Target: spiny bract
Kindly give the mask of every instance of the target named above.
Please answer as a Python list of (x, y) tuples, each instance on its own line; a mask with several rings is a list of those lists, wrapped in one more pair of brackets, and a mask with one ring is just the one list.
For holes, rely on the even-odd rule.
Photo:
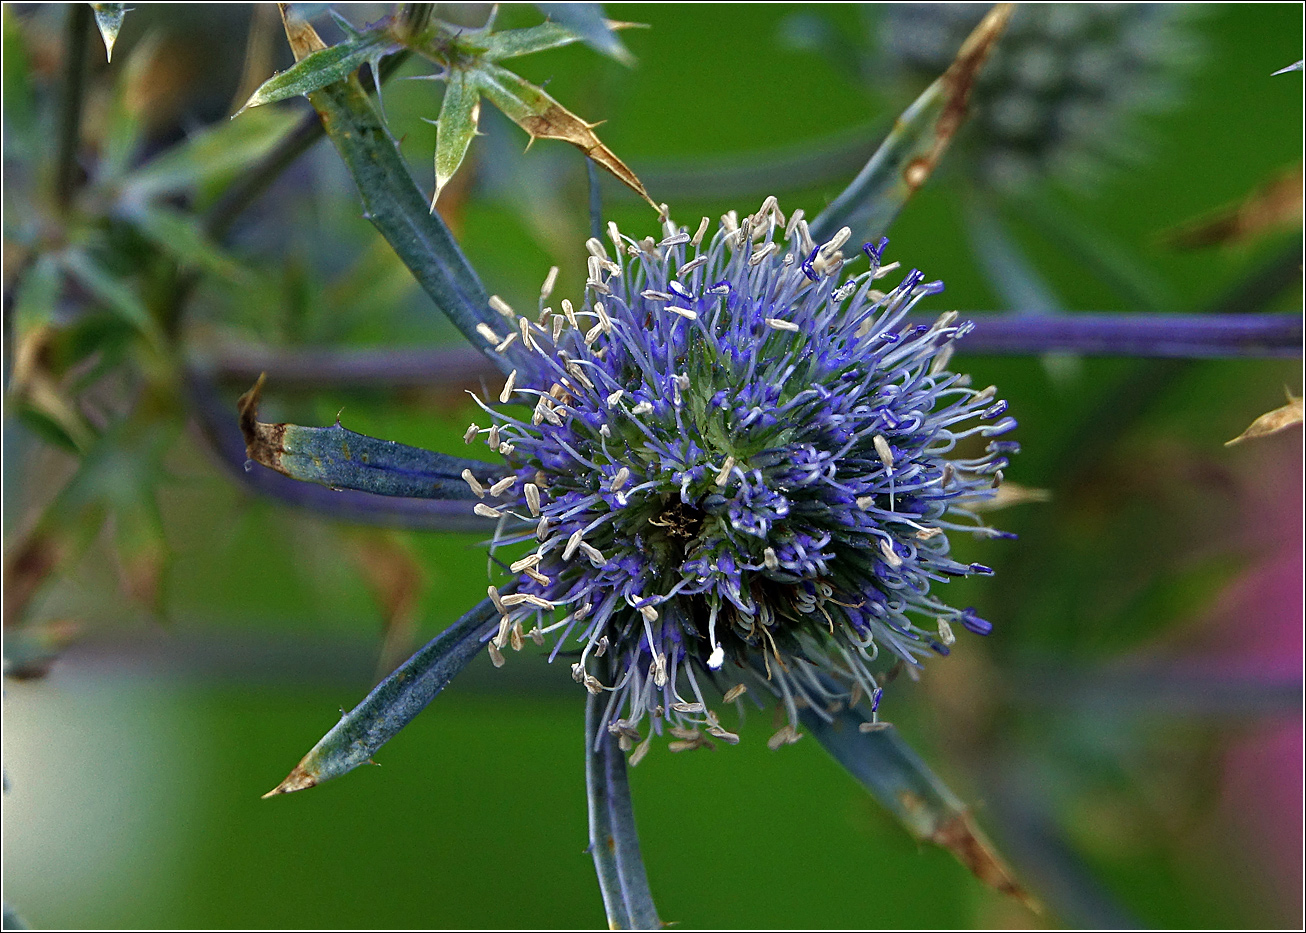
[[(898, 660), (916, 666), (928, 651), (947, 654), (955, 623), (983, 635), (991, 626), (972, 611), (948, 608), (930, 593), (931, 583), (991, 570), (949, 558), (950, 530), (992, 534), (965, 505), (993, 495), (1014, 442), (984, 441), (1016, 426), (992, 387), (977, 390), (946, 368), (953, 341), (970, 328), (948, 312), (932, 324), (905, 324), (904, 317), (920, 299), (943, 289), (914, 270), (886, 293), (875, 286), (898, 266), (881, 264), (886, 240), (863, 246), (870, 267), (845, 279), (847, 228), (823, 244), (814, 243), (800, 210), (787, 220), (771, 197), (754, 216), (726, 215), (708, 244), (706, 217), (693, 234), (664, 217), (662, 241), (630, 239), (608, 224), (613, 251), (591, 238), (586, 305), (544, 308), (554, 277), (546, 284), (537, 321), (517, 316), (496, 298), (510, 331), (481, 326), (482, 336), (515, 366), (498, 401), (533, 405), (533, 413), (489, 408), (491, 428), (469, 427), (468, 442), (480, 434), (507, 459), (510, 471), (488, 488), (469, 475), (480, 515), (501, 519), (494, 547), (531, 542), (531, 550), (508, 567), (514, 580), (489, 591), (503, 618), (489, 648), (497, 665), (506, 645), (554, 637), (552, 652), (578, 651), (572, 675), (594, 694), (609, 693), (603, 724), (640, 758), (652, 737), (669, 725), (675, 750), (737, 739), (708, 707), (706, 679), (734, 700), (747, 680), (775, 692), (790, 718), (771, 744), (797, 740), (797, 709), (881, 699), (881, 669)], [(955, 448), (974, 437), (971, 457)]]

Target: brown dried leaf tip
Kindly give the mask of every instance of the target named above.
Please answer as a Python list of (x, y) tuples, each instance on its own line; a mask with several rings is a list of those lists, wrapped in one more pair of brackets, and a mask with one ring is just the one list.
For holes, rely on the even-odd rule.
[(1226, 447), (1245, 441), (1274, 434), (1303, 422), (1303, 397), (1293, 397), (1290, 391), (1285, 387), (1287, 401), (1285, 405), (1259, 416), (1243, 433), (1225, 443)]
[(297, 61), (301, 60), (311, 53), (325, 49), (326, 45), (309, 22), (296, 14), (288, 3), (278, 3), (288, 42)]
[(262, 373), (254, 386), (238, 399), (239, 425), (245, 440), (247, 455), (254, 461), (286, 474), (280, 459), (285, 452), (284, 437), (288, 425), (262, 423), (257, 420), (258, 405), (266, 378), (266, 373)]
[(928, 153), (911, 161), (904, 170), (903, 180), (913, 193), (928, 179), (955, 134), (964, 122), (968, 111), (969, 99), (979, 72), (1003, 32), (1015, 9), (1014, 3), (999, 3), (994, 6), (964, 42), (956, 58), (939, 80), (943, 83), (946, 94), (944, 108), (934, 126), (935, 140)]
[(261, 799), (267, 799), (282, 794), (298, 791), (316, 786), (317, 780), (315, 776), (309, 773), (302, 762), (276, 787), (262, 796)]
[(580, 149), (597, 164), (609, 172), (638, 194), (653, 207), (657, 208), (638, 177), (603, 143), (593, 131), (593, 127), (600, 124), (590, 124), (560, 105), (555, 103), (541, 114), (527, 117), (520, 121), (520, 125), (530, 134), (532, 141), (537, 138), (555, 139), (567, 142)]
[(1043, 913), (1042, 905), (1016, 882), (1011, 871), (972, 822), (968, 814), (960, 814), (950, 818), (937, 827), (930, 840), (948, 850), (981, 881), (993, 889), (1016, 898), (1035, 913)]

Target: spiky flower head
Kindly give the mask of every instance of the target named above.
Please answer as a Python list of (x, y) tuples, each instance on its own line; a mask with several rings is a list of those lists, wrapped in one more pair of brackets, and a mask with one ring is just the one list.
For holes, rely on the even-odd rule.
[(542, 307), (538, 319), (516, 318), (498, 301), (511, 331), (482, 327), (483, 336), (516, 365), (498, 401), (528, 403), (530, 414), (486, 406), (494, 425), (468, 429), (468, 442), (480, 434), (504, 455), (511, 470), (489, 488), (469, 476), (480, 514), (501, 520), (495, 548), (529, 542), (529, 551), (509, 566), (512, 582), (489, 589), (503, 616), (490, 650), (496, 663), (528, 637), (575, 654), (572, 675), (594, 694), (609, 694), (603, 724), (641, 757), (653, 735), (669, 726), (675, 749), (736, 740), (709, 707), (708, 682), (734, 700), (747, 680), (773, 690), (790, 715), (772, 744), (796, 740), (798, 708), (881, 698), (880, 672), (899, 660), (915, 667), (927, 653), (947, 654), (958, 626), (983, 634), (991, 627), (972, 610), (948, 608), (931, 593), (931, 584), (991, 570), (949, 557), (949, 532), (961, 530), (994, 535), (965, 506), (992, 494), (1015, 443), (990, 439), (1016, 426), (992, 387), (978, 390), (945, 367), (953, 342), (970, 328), (948, 312), (932, 324), (907, 324), (904, 318), (918, 301), (943, 289), (913, 270), (887, 291), (878, 287), (898, 264), (882, 264), (885, 239), (846, 257), (847, 227), (823, 244), (813, 242), (800, 210), (787, 220), (771, 197), (757, 214), (740, 219), (729, 213), (706, 244), (707, 217), (692, 234), (664, 217), (662, 240), (629, 238), (609, 224), (611, 247), (591, 238), (587, 300), (580, 310), (564, 299), (557, 310)]
[[(1021, 4), (979, 77), (972, 99), (972, 116), (960, 140), (972, 151), (952, 162), (967, 165), (982, 183), (1005, 189), (1017, 188), (1045, 174), (1076, 182), (1097, 179), (1108, 165), (1134, 156), (1139, 148), (1137, 118), (1171, 106), (1197, 50), (1186, 24), (1194, 17), (1191, 4), (1046, 4)], [(987, 4), (908, 3), (886, 6), (879, 37), (884, 63), (922, 84), (934, 79), (949, 66), (966, 37), (991, 6)]]

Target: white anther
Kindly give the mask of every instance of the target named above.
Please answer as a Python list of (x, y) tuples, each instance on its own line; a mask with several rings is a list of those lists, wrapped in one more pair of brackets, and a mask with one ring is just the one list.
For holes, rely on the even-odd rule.
[(499, 497), (506, 491), (514, 486), (517, 481), (517, 477), (514, 475), (504, 477), (496, 482), (490, 487), (489, 491), (492, 496)]
[(483, 503), (477, 502), (474, 507), (474, 513), (483, 517), (492, 518), (496, 519), (501, 518), (503, 514), (500, 510)]
[(498, 424), (492, 426), (487, 434), (487, 446), (493, 449), (497, 449), (500, 445), (500, 432)]
[(718, 643), (711, 653), (707, 662), (710, 669), (715, 670), (719, 670), (722, 666), (725, 658), (723, 649)]
[(569, 324), (575, 329), (579, 330), (579, 323), (572, 304), (568, 299), (563, 299), (561, 305), (565, 317)]
[(698, 316), (696, 312), (689, 309), (667, 304), (666, 309), (688, 320), (693, 321), (697, 320)]
[(500, 403), (507, 403), (514, 390), (517, 376), (517, 370), (515, 369), (510, 372), (500, 393), (499, 397)]
[(857, 497), (855, 501), (858, 508), (864, 510), (870, 508), (874, 505), (874, 496), (870, 495)]
[(563, 560), (570, 560), (579, 546), (583, 543), (582, 539), (583, 535), (583, 529), (577, 529), (568, 539), (562, 555)]
[(623, 488), (630, 479), (630, 470), (624, 466), (618, 470), (611, 483), (610, 490), (616, 492)]
[(462, 478), (466, 481), (474, 494), (479, 498), (485, 497), (485, 490), (482, 484), (476, 478), (470, 469), (464, 469), (461, 474)]
[(651, 403), (645, 400), (646, 401), (641, 401), (631, 409), (631, 413), (635, 415), (641, 415), (649, 413), (653, 411), (653, 407)]
[(476, 437), (479, 432), (479, 426), (475, 423), (471, 423), (464, 434), (464, 440), (465, 444), (470, 444), (472, 440)]
[(946, 619), (942, 617), (938, 617), (937, 622), (940, 639), (944, 646), (950, 646), (954, 644), (956, 640), (955, 634)]
[(764, 565), (767, 569), (774, 570), (778, 568), (779, 564), (777, 555), (773, 547), (766, 547), (763, 553)]
[(709, 257), (705, 256), (700, 256), (687, 262), (678, 269), (676, 273), (676, 278), (682, 278), (694, 270), (704, 265), (708, 262)]
[(556, 604), (553, 602), (533, 594), (528, 594), (525, 601), (526, 603), (548, 610), (556, 609)]
[(515, 573), (519, 573), (531, 568), (536, 567), (543, 559), (541, 554), (537, 552), (529, 554), (522, 558), (514, 562), (510, 566), (510, 570)]
[(492, 641), (487, 648), (493, 665), (497, 668), (502, 667), (505, 663), (505, 659), (501, 651)]
[(876, 721), (861, 722), (858, 727), (859, 732), (866, 734), (887, 730), (892, 727), (890, 723), (876, 720)]
[(881, 461), (886, 469), (886, 473), (891, 476), (893, 471), (894, 457), (891, 449), (885, 437), (877, 434), (873, 439), (873, 445)]
[(955, 351), (955, 344), (950, 341), (942, 347), (933, 360), (929, 369), (929, 375), (936, 375), (944, 371), (947, 367)]
[(541, 517), (537, 525), (535, 533), (537, 539), (544, 541), (547, 537), (551, 529), (550, 523), (548, 517)]
[(501, 615), (506, 615), (506, 607), (498, 590), (494, 585), (489, 585), (487, 589), (489, 597)]
[(526, 502), (532, 516), (535, 517), (540, 517), (540, 495), (538, 487), (533, 483), (529, 482), (525, 484), (523, 491)]
[(478, 323), (475, 329), (490, 345), (496, 345), (500, 343), (501, 339), (495, 331), (487, 323)]
[(639, 611), (645, 620), (649, 622), (657, 621), (658, 613), (655, 607), (651, 605), (640, 606)]
[(737, 463), (733, 456), (727, 456), (721, 468), (716, 477), (714, 482), (716, 486), (723, 486), (726, 482)]
[(761, 247), (753, 252), (749, 259), (748, 264), (751, 266), (757, 266), (778, 249), (775, 243), (768, 242)]
[(602, 242), (596, 238), (592, 237), (585, 241), (586, 248), (592, 257), (606, 260), (608, 257), (606, 250)]
[(669, 293), (660, 291), (653, 289), (646, 289), (639, 294), (647, 300), (667, 302), (671, 300), (673, 296)]
[(601, 566), (606, 563), (606, 559), (602, 552), (597, 549), (586, 542), (582, 541), (579, 546), (581, 550), (591, 562), (594, 566)]
[(710, 225), (710, 221), (708, 217), (703, 217), (701, 220), (696, 232), (691, 239), (691, 243), (696, 247), (700, 245), (704, 235)]
[(903, 566), (903, 559), (898, 555), (889, 541), (882, 538), (879, 541), (879, 547), (887, 562), (892, 568), (897, 568)]
[(603, 324), (600, 322), (594, 325), (586, 333), (584, 337), (584, 342), (586, 346), (591, 346), (593, 343), (604, 331)]
[(498, 446), (498, 452), (505, 457), (510, 455), (515, 449), (514, 445), (504, 442)]
[(508, 334), (504, 340), (494, 347), (494, 352), (498, 353), (502, 353), (518, 339), (519, 334), (515, 331)]
[(618, 227), (615, 222), (609, 221), (606, 227), (608, 234), (614, 245), (614, 248), (620, 253), (623, 240)]
[(593, 305), (594, 312), (597, 314), (599, 321), (605, 333), (611, 333), (612, 329), (612, 322), (609, 316), (608, 316), (602, 303), (596, 301)]
[(680, 231), (666, 237), (658, 243), (658, 246), (663, 248), (681, 245), (690, 242), (691, 237), (686, 231)]
[(540, 291), (540, 300), (547, 300), (553, 292), (559, 272), (559, 267), (553, 265), (547, 274)]
[(511, 319), (515, 317), (515, 313), (509, 305), (500, 297), (496, 295), (491, 295), (488, 301), (489, 306), (494, 310), (506, 318)]
[(981, 403), (986, 402), (994, 397), (997, 391), (996, 386), (991, 385), (973, 395), (972, 401), (976, 403)]
[(825, 257), (830, 257), (844, 245), (851, 236), (852, 231), (850, 227), (844, 226), (826, 243), (821, 247), (821, 255)]
[(764, 322), (773, 329), (794, 332), (800, 331), (800, 327), (796, 323), (777, 318), (767, 318)]
[(926, 540), (942, 534), (942, 529), (935, 527), (931, 527), (929, 528), (923, 528), (917, 531), (915, 535), (916, 539)]
[(612, 407), (621, 399), (624, 394), (624, 390), (620, 389), (617, 389), (606, 397), (605, 402), (608, 408)]

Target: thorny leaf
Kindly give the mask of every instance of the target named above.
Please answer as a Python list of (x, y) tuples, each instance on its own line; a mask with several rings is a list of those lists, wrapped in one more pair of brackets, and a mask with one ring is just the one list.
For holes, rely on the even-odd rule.
[(470, 500), (476, 497), (464, 475), (471, 475), (484, 486), (493, 484), (486, 474), (491, 465), (362, 435), (344, 428), (339, 424), (324, 428), (281, 423), (265, 423), (257, 421), (257, 409), (265, 377), (261, 379), (237, 401), (240, 424), (250, 459), (295, 479), (341, 489), (352, 489), (388, 496), (436, 499)]
[(464, 71), (456, 70), (451, 72), (447, 82), (437, 127), (436, 145), (434, 161), (436, 181), (432, 204), (432, 211), (442, 190), (458, 169), (477, 130), (480, 112), (480, 96), (473, 83)]
[(812, 236), (820, 243), (844, 225), (853, 227), (855, 237), (872, 238), (884, 234), (905, 203), (928, 179), (967, 115), (969, 96), (979, 72), (1014, 11), (1014, 3), (997, 3), (965, 41), (952, 65), (899, 117), (891, 133), (852, 183), (811, 225)]
[(371, 760), (372, 755), (422, 711), (483, 648), (498, 624), (498, 611), (490, 600), (486, 599), (428, 643), (383, 681), (356, 707), (344, 716), (309, 752), (283, 781), (263, 798), (305, 789), (346, 773)]
[(470, 72), (478, 90), (506, 115), (526, 131), (533, 140), (541, 138), (562, 140), (577, 147), (597, 164), (618, 178), (651, 205), (657, 208), (636, 175), (602, 143), (593, 131), (593, 126), (567, 110), (543, 90), (501, 67), (488, 62)]
[(106, 49), (107, 60), (111, 62), (113, 49), (127, 11), (125, 4), (121, 3), (91, 3), (97, 27), (103, 39)]
[(1293, 397), (1291, 392), (1285, 388), (1287, 401), (1285, 405), (1264, 414), (1255, 419), (1243, 433), (1231, 440), (1224, 443), (1226, 447), (1245, 441), (1274, 434), (1303, 422), (1303, 397)]
[(1234, 245), (1248, 242), (1281, 230), (1300, 229), (1303, 216), (1303, 166), (1297, 165), (1260, 186), (1239, 202), (1220, 209), (1205, 217), (1182, 225), (1162, 235), (1164, 243), (1173, 248), (1189, 250), (1219, 245)]
[(968, 809), (901, 737), (893, 726), (883, 722), (870, 726), (872, 719), (860, 709), (844, 709), (826, 719), (807, 709), (801, 713), (803, 724), (834, 758), (850, 772), (914, 837), (946, 848), (981, 881), (999, 891), (1014, 896), (1036, 911), (1041, 909), (1035, 900), (1020, 886), (1007, 865), (976, 826)]
[[(386, 55), (402, 50), (403, 46), (386, 33), (375, 32), (347, 38), (336, 46), (316, 48), (301, 56), (296, 49), (297, 64), (265, 81), (252, 95), (237, 115), (248, 109), (309, 93), (345, 79), (364, 64), (375, 62)], [(302, 22), (291, 17), (287, 22), (288, 35), (291, 28), (289, 21)], [(296, 32), (303, 37), (302, 30)]]

